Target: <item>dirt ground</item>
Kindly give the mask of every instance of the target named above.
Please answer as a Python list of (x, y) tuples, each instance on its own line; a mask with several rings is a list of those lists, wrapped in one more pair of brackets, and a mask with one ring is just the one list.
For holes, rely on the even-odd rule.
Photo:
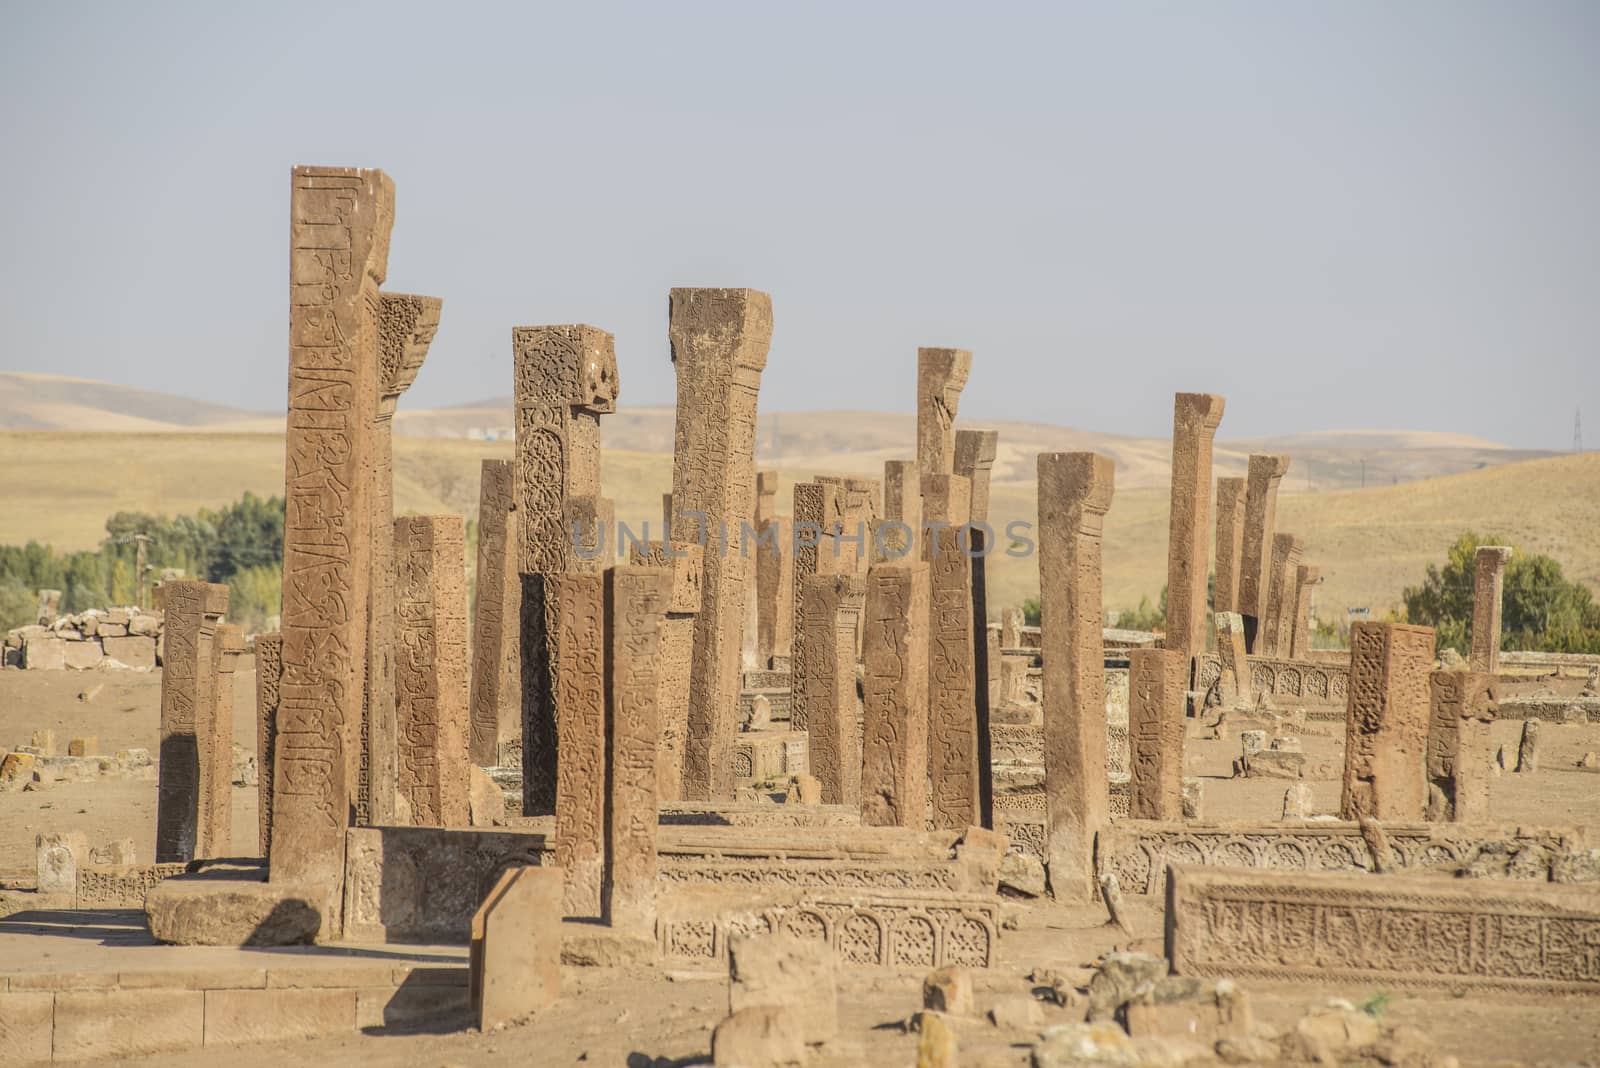
[[(244, 1047), (227, 1054), (233, 1068), (268, 1068), (315, 1061), (345, 1065), (682, 1065), (698, 1063), (709, 1054), (711, 1029), (727, 1010), (727, 983), (719, 976), (567, 968), (560, 1002), (534, 1022), (492, 1034), (369, 1035)], [(1247, 984), (1258, 1020), (1285, 1030), (1308, 1008), (1338, 996), (1359, 1004), (1388, 993), (1382, 1022), (1415, 1024), (1467, 1066), (1600, 1064), (1600, 998), (1417, 995), (1366, 988), (1271, 986)], [(63, 751), (68, 737), (94, 734), (107, 754), (133, 745), (157, 750), (160, 673), (0, 671), (0, 745), (26, 744), (33, 729), (52, 728)], [(31, 876), (35, 835), (46, 830), (84, 830), (93, 845), (130, 836), (142, 862), (154, 854), (155, 780), (103, 779), (0, 794), (0, 877)], [(1083, 982), (1095, 957), (1130, 940), (1102, 924), (1104, 912), (1019, 904), (1014, 907), (1016, 928), (1001, 935), (1001, 964), (980, 979), (980, 1011), (1002, 994), (1029, 992), (1028, 972), (1042, 966)], [(1503, 775), (1492, 783), (1496, 819), (1527, 825), (1600, 825), (1600, 773), (1576, 767), (1584, 753), (1600, 749), (1600, 724), (1544, 724), (1542, 771), (1536, 776)], [(914, 1064), (917, 1038), (902, 1032), (899, 1023), (919, 1008), (918, 977), (850, 974), (841, 977), (841, 1035), (810, 1062), (816, 1067)], [(1271, 820), (1279, 817), (1286, 781), (1229, 779), (1231, 760), (1240, 753), (1237, 731), (1224, 741), (1205, 740), (1192, 728), (1187, 757), (1188, 773), (1205, 779), (1205, 818)], [(1313, 722), (1303, 739), (1310, 769), (1330, 769), (1311, 783), (1319, 811), (1337, 808), (1343, 740), (1339, 724)], [(1026, 1066), (1028, 1038), (976, 1023), (961, 1032), (963, 1066)], [(253, 754), (254, 673), (246, 660), (235, 675), (235, 741)], [(255, 853), (256, 788), (234, 787), (234, 852)], [(1156, 899), (1140, 899), (1133, 905), (1136, 947), (1159, 951), (1162, 920)], [(131, 1063), (201, 1066), (216, 1063), (214, 1048)], [(1520, 723), (1506, 722), (1494, 726), (1494, 740), (1514, 755)], [(1045, 1006), (1047, 1024), (1081, 1019), (1082, 1011)]]

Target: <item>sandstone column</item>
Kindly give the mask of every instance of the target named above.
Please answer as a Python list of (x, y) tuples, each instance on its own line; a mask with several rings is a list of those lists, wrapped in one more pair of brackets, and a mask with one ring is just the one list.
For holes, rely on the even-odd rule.
[(1089, 900), (1094, 888), (1093, 846), (1095, 834), (1108, 818), (1101, 564), (1101, 534), (1114, 489), (1114, 464), (1110, 458), (1091, 453), (1042, 453), (1038, 459), (1039, 565), (1040, 569), (1044, 747), (1048, 863), (1051, 886), (1058, 899)]
[(805, 584), (811, 577), (835, 573), (834, 534), (840, 522), (839, 488), (827, 482), (796, 483), (793, 492), (794, 529), (794, 561), (792, 582), (794, 617), (791, 634), (791, 727), (795, 730), (807, 729), (809, 715), (805, 688), (796, 681), (805, 678), (807, 654), (803, 599)]
[[(230, 748), (231, 735), (218, 738), (214, 644), (215, 631), (227, 605), (228, 588), (223, 585), (181, 580), (162, 583), (157, 592), (164, 614), (156, 852), (157, 863), (182, 862), (221, 855), (227, 840), (217, 841), (213, 815), (219, 807), (230, 808), (229, 796), (219, 797), (214, 771), (216, 747)], [(231, 776), (224, 775), (222, 791), (231, 790)]]
[(232, 847), (233, 715), (234, 711), (233, 680), (239, 658), (245, 651), (244, 632), (238, 624), (218, 623), (211, 641), (212, 726), (200, 739), (201, 763), (201, 784), (196, 855), (200, 857), (225, 857), (234, 855)]
[(573, 500), (600, 496), (600, 416), (613, 411), (620, 387), (612, 335), (591, 325), (562, 325), (514, 328), (517, 477), (515, 498), (520, 546), (518, 568), (522, 590), (520, 630), (521, 651), (523, 815), (544, 815), (554, 812), (557, 792), (557, 745), (553, 695), (554, 648), (544, 586), (546, 577), (581, 568), (573, 547), (569, 512)]
[(563, 652), (555, 661), (555, 695), (559, 756), (554, 848), (556, 865), (566, 872), (564, 913), (585, 918), (602, 915), (606, 789), (606, 677), (605, 576), (600, 573), (571, 572), (549, 576), (546, 586), (557, 647)]
[(980, 796), (979, 809), (982, 826), (993, 827), (992, 775), (990, 745), (990, 726), (992, 679), (999, 671), (999, 656), (991, 658), (987, 595), (986, 557), (994, 548), (994, 531), (988, 526), (991, 471), (997, 455), (998, 431), (962, 430), (956, 433), (954, 474), (969, 479), (968, 529), (962, 543), (969, 556), (971, 583), (974, 684), (976, 699), (976, 730)]
[[(750, 289), (678, 289), (671, 291), (669, 329), (678, 386), (672, 501), (675, 539), (694, 522), (685, 518), (691, 511), (701, 513), (708, 537), (701, 588), (702, 610), (696, 617), (684, 778), (684, 795), (693, 800), (726, 800), (732, 797), (731, 745), (736, 731), (747, 562), (739, 532), (740, 520), (753, 514), (755, 426), (760, 375), (765, 366), (773, 327), (770, 296)], [(721, 532), (727, 531), (727, 550), (722, 549)]]
[(1474, 577), (1474, 603), (1469, 667), (1474, 671), (1492, 673), (1497, 671), (1501, 637), (1502, 595), (1504, 569), (1513, 552), (1510, 547), (1492, 546), (1481, 546), (1476, 549)]
[(924, 827), (927, 797), (928, 729), (927, 681), (929, 594), (927, 564), (914, 562), (874, 565), (868, 573), (863, 638), (865, 660), (861, 816), (864, 825), (895, 826), (921, 831)]
[(286, 440), (286, 509), (282, 636), (283, 669), (275, 744), (271, 880), (303, 884), (323, 913), (323, 935), (339, 932), (345, 832), (351, 820), (367, 667), (366, 639), (373, 542), (370, 471), (376, 459), (372, 433), (378, 393), (378, 288), (385, 277), (395, 189), (383, 171), (362, 169), (296, 168), (292, 177), (289, 401)]
[[(928, 635), (929, 781), (932, 821), (934, 828), (959, 829), (982, 824), (989, 813), (984, 809), (980, 763), (970, 561), (962, 549), (962, 533), (959, 527), (946, 527), (929, 536), (930, 623)], [(924, 483), (966, 482), (958, 476), (935, 476)]]
[(279, 690), (282, 674), (282, 635), (274, 633), (258, 635), (255, 643), (256, 681), (257, 762), (258, 772), (258, 847), (261, 856), (269, 858), (272, 822), (273, 777), (276, 723), (280, 701)]
[(776, 514), (777, 472), (758, 472), (756, 527), (758, 538), (755, 563), (757, 605), (757, 651), (760, 667), (771, 668), (775, 658), (786, 658), (789, 654), (792, 637), (794, 610), (792, 601), (794, 558), (790, 518)]
[(961, 394), (971, 370), (972, 354), (967, 350), (923, 347), (918, 350), (917, 415), (917, 457), (920, 474), (925, 478), (932, 475), (953, 473), (955, 441), (953, 427)]
[(1217, 479), (1216, 490), (1216, 560), (1212, 607), (1214, 612), (1231, 611), (1237, 612), (1241, 561), (1246, 512), (1246, 479), (1226, 477)]
[[(1491, 752), (1490, 725), (1498, 713), (1495, 676), (1486, 672), (1463, 671), (1435, 671), (1430, 674), (1431, 710), (1427, 741), (1427, 772), (1430, 788), (1430, 817), (1466, 823), (1486, 823), (1490, 820), (1489, 785)], [(1442, 804), (1436, 813), (1431, 811), (1434, 791)]]
[(1270, 564), (1275, 528), (1278, 487), (1290, 464), (1288, 456), (1252, 454), (1249, 459), (1244, 528), (1240, 557), (1237, 609), (1245, 619), (1247, 648), (1255, 654), (1268, 606)]
[[(874, 535), (874, 555), (890, 563), (915, 563), (918, 558), (917, 546), (921, 543), (922, 517), (920, 473), (915, 462), (902, 460), (885, 461), (885, 500), (882, 535)], [(880, 542), (883, 551), (878, 553)]]
[(1294, 659), (1308, 659), (1312, 648), (1311, 603), (1314, 588), (1321, 580), (1320, 567), (1299, 565), (1296, 574), (1293, 632), (1288, 655)]
[(1304, 545), (1298, 535), (1279, 533), (1273, 535), (1266, 606), (1260, 616), (1257, 634), (1258, 655), (1281, 658), (1289, 655), (1295, 615), (1299, 561)]
[(653, 540), (643, 549), (635, 545), (630, 552), (631, 565), (671, 569), (673, 583), (659, 640), (656, 667), (658, 738), (656, 745), (656, 791), (661, 802), (682, 800), (682, 777), (687, 726), (694, 620), (701, 607), (700, 584), (703, 571), (704, 548), (697, 544), (680, 545), (670, 549), (665, 542)]
[(1129, 715), (1131, 792), (1130, 815), (1135, 819), (1178, 820), (1183, 819), (1182, 802), (1185, 706), (1190, 656), (1177, 649), (1134, 649), (1129, 652), (1130, 670)]
[(360, 764), (357, 780), (356, 817), (358, 824), (393, 824), (397, 815), (398, 741), (395, 713), (394, 644), (395, 640), (394, 545), (390, 536), (394, 522), (393, 494), (392, 423), (398, 399), (414, 382), (438, 328), (443, 300), (437, 297), (382, 293), (378, 321), (379, 344), (378, 393), (373, 433), (371, 582), (369, 588), (367, 646), (368, 670), (361, 728)]
[(806, 652), (804, 675), (794, 676), (794, 688), (806, 696), (810, 772), (820, 780), (822, 803), (860, 805), (862, 753), (857, 723), (855, 691), (855, 631), (865, 593), (861, 580), (850, 574), (822, 574), (807, 578), (800, 591)]
[(1341, 810), (1345, 820), (1367, 816), (1384, 821), (1415, 821), (1422, 818), (1426, 795), (1424, 770), (1430, 715), (1429, 677), (1434, 657), (1434, 629), (1391, 623), (1358, 622), (1352, 626), (1346, 753)]
[(1213, 444), (1226, 405), (1223, 396), (1203, 393), (1179, 393), (1175, 396), (1170, 491), (1168, 582), (1165, 648), (1179, 650), (1191, 659), (1206, 650), (1205, 619), (1206, 614)]
[(610, 803), (607, 809), (604, 915), (613, 927), (654, 938), (657, 853), (658, 798), (655, 779), (658, 721), (656, 668), (662, 624), (675, 585), (672, 571), (662, 568), (616, 566), (607, 572), (606, 620), (609, 655), (609, 765)]
[(519, 745), (521, 736), (521, 690), (519, 637), (521, 585), (517, 569), (518, 531), (515, 504), (515, 461), (484, 460), (481, 467), (477, 562), (477, 587), (470, 703), (470, 752), (473, 763), (484, 767), (500, 765), (502, 747)]
[(1220, 610), (1213, 613), (1213, 619), (1220, 665), (1219, 688), (1223, 708), (1229, 710), (1252, 703), (1250, 668), (1247, 661), (1243, 620), (1240, 613)]
[(415, 826), (467, 826), (469, 790), (467, 632), (464, 560), (464, 521), (457, 515), (401, 517), (394, 522), (397, 629), (396, 684), (400, 815)]

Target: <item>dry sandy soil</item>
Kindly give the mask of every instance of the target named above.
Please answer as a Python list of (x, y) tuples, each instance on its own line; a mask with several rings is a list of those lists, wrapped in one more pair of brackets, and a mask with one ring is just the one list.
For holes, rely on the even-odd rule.
[[(227, 1055), (236, 1068), (276, 1068), (286, 1061), (368, 1065), (671, 1065), (695, 1063), (709, 1052), (710, 1030), (727, 1011), (725, 979), (655, 972), (566, 969), (561, 1002), (535, 1022), (493, 1034), (369, 1035), (241, 1048)], [(1600, 1000), (1591, 998), (1419, 995), (1393, 993), (1383, 1021), (1416, 1024), (1467, 1065), (1600, 1063)], [(0, 744), (24, 743), (34, 728), (54, 728), (62, 745), (70, 735), (96, 734), (106, 752), (134, 745), (157, 749), (159, 674), (127, 672), (40, 672), (0, 671)], [(34, 836), (41, 831), (82, 829), (94, 843), (131, 836), (143, 861), (153, 854), (155, 781), (103, 780), (0, 795), (0, 874), (20, 875), (32, 866)], [(1003, 933), (1000, 965), (980, 980), (980, 1009), (1002, 994), (1029, 992), (1028, 972), (1045, 966), (1082, 981), (1096, 956), (1129, 940), (1102, 926), (1103, 912), (1018, 904), (1015, 930)], [(1505, 775), (1494, 782), (1495, 816), (1507, 822), (1535, 825), (1577, 824), (1600, 828), (1600, 775), (1575, 767), (1584, 752), (1600, 749), (1600, 725), (1551, 725), (1544, 726), (1544, 770), (1537, 776)], [(814, 1066), (901, 1065), (915, 1061), (915, 1040), (897, 1025), (919, 1007), (917, 978), (855, 974), (841, 979), (841, 1035), (812, 1062)], [(1280, 814), (1284, 781), (1227, 779), (1239, 742), (1204, 740), (1191, 731), (1188, 773), (1206, 778), (1206, 818), (1273, 820)], [(1360, 1004), (1381, 991), (1365, 987), (1249, 987), (1258, 1018), (1284, 1029), (1308, 1008), (1336, 995)], [(1026, 1066), (1028, 1036), (976, 1024), (962, 1035), (964, 1066)], [(255, 789), (234, 788), (235, 852), (255, 853)], [(236, 742), (252, 749), (253, 670), (235, 673)], [(1329, 733), (1304, 737), (1310, 766), (1341, 767), (1343, 740), (1334, 724), (1315, 724)], [(1154, 901), (1140, 900), (1133, 905), (1138, 948), (1159, 949), (1161, 917)], [(137, 1062), (182, 1065), (215, 1064), (214, 1049)], [(1324, 776), (1311, 784), (1320, 809), (1337, 806), (1338, 783)], [(1495, 726), (1495, 740), (1514, 747), (1519, 725), (1510, 721)], [(1047, 1023), (1075, 1020), (1067, 1009), (1046, 1008)], [(87, 702), (78, 696), (102, 686)]]

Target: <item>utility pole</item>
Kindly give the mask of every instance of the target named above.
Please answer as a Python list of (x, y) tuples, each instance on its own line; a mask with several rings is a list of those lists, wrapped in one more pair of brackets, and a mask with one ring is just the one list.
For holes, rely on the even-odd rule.
[(1583, 453), (1581, 429), (1581, 408), (1575, 408), (1573, 435), (1573, 453)]

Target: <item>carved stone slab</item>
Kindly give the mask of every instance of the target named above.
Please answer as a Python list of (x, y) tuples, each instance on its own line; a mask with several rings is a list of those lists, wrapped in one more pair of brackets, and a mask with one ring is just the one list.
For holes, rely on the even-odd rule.
[(1491, 991), (1600, 993), (1600, 899), (1591, 891), (1559, 886), (1500, 882), (1485, 884), (1420, 876), (1364, 879), (1358, 877), (1277, 873), (1233, 873), (1177, 866), (1169, 872), (1166, 953), (1177, 975), (1294, 981), (1376, 984), (1386, 987)]
[(79, 866), (76, 878), (76, 909), (144, 909), (146, 892), (163, 880), (184, 873), (187, 867), (184, 863), (160, 864), (105, 868)]
[(656, 936), (668, 964), (711, 964), (726, 961), (729, 938), (736, 934), (782, 932), (830, 946), (840, 966), (925, 970), (946, 965), (987, 968), (995, 963), (999, 912), (995, 898), (974, 895), (954, 896), (944, 894), (805, 898), (797, 902), (754, 907), (710, 909), (679, 906), (659, 917)]

